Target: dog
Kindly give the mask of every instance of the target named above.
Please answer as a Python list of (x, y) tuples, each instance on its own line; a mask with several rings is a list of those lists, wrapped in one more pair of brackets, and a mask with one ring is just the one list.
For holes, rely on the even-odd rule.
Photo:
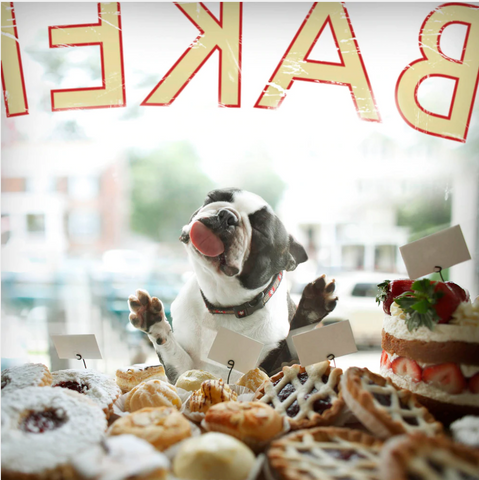
[(335, 307), (337, 298), (333, 297), (334, 281), (326, 285), (324, 275), (307, 286), (297, 309), (291, 299), (284, 278), (284, 271), (291, 271), (308, 259), (305, 249), (290, 235), (270, 206), (258, 195), (238, 189), (231, 188), (211, 191), (201, 207), (193, 213), (188, 224), (183, 227), (180, 238), (184, 244), (195, 273), (183, 287), (171, 306), (173, 330), (166, 319), (161, 301), (142, 290), (129, 297), (130, 323), (147, 334), (167, 372), (169, 379), (174, 382), (181, 373), (191, 369), (204, 369), (225, 377), (226, 368), (220, 369), (207, 361), (207, 356), (218, 330), (222, 326), (264, 343), (259, 364), (270, 374), (283, 363), (291, 360), (285, 341), (292, 322), (299, 326), (320, 320)]

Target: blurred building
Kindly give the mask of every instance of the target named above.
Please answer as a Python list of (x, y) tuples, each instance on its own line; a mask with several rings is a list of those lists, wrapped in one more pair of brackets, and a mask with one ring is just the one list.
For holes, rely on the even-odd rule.
[(17, 271), (24, 262), (42, 263), (51, 268), (57, 266), (66, 254), (99, 253), (118, 245), (128, 222), (128, 197), (125, 193), (126, 183), (126, 158), (111, 146), (81, 140), (73, 142), (54, 142), (33, 145), (18, 143), (2, 148), (2, 225), (3, 269)]

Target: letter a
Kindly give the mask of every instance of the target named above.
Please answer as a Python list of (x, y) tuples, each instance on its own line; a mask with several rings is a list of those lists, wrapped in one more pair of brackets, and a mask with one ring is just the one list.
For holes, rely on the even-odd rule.
[[(363, 120), (380, 122), (380, 118), (370, 83), (350, 21), (347, 11), (341, 3), (315, 3), (311, 9), (256, 104), (256, 108), (274, 109), (278, 107), (284, 99), (288, 90), (296, 79), (297, 80), (348, 86), (359, 116)], [(309, 60), (309, 55), (324, 29), (329, 23), (341, 62), (337, 63)]]

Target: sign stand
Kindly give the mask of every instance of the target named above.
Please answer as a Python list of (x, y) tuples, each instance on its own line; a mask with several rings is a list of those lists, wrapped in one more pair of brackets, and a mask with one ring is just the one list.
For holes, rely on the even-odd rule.
[(85, 360), (82, 356), (81, 354), (76, 354), (76, 356), (78, 359), (79, 360), (83, 360), (84, 368), (87, 369), (87, 366)]
[(228, 368), (229, 371), (227, 379), (227, 384), (229, 384), (229, 380), (230, 380), (231, 373), (235, 365), (235, 361), (234, 360), (230, 360), (229, 359), (228, 364), (230, 368)]
[(96, 338), (94, 334), (79, 334), (75, 335), (50, 335), (55, 347), (59, 358), (64, 359), (75, 359), (83, 362), (84, 368), (87, 369), (85, 358), (94, 359), (102, 359), (102, 357)]
[(443, 276), (442, 274), (442, 270), (443, 270), (441, 266), (435, 266), (436, 272), (437, 273), (439, 274), (442, 281), (443, 282), (445, 281)]

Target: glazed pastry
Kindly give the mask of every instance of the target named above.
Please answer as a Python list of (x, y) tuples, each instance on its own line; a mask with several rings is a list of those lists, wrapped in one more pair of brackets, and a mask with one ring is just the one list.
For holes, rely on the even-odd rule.
[(444, 436), (438, 437), (428, 437), (420, 432), (409, 435), (400, 436), (390, 439), (385, 445), (381, 453), (380, 472), (382, 480), (407, 480), (411, 479), (424, 480), (463, 479), (479, 479), (479, 451), (454, 443)]
[(200, 389), (194, 392), (190, 398), (189, 405), (191, 412), (197, 412), (206, 413), (211, 406), (221, 402), (232, 401), (237, 401), (237, 394), (231, 390), (229, 386), (225, 384), (221, 379), (217, 380), (207, 380), (202, 383)]
[(380, 480), (378, 473), (379, 454), (382, 446), (382, 441), (360, 431), (336, 427), (317, 427), (310, 429), (304, 429), (285, 436), (273, 442), (267, 454), (269, 466), (276, 478), (283, 480), (294, 480), (306, 478), (337, 480), (349, 479), (366, 480)]
[(9, 480), (25, 480), (30, 479), (43, 480), (69, 477), (72, 469), (70, 462), (72, 456), (98, 442), (103, 438), (107, 424), (105, 416), (101, 408), (85, 396), (65, 389), (46, 387), (27, 387), (9, 393), (2, 398), (2, 478)]
[(341, 415), (344, 405), (339, 389), (339, 384), (342, 372), (340, 368), (331, 368), (329, 362), (326, 361), (311, 365), (305, 368), (299, 365), (285, 366), (282, 371), (264, 383), (256, 392), (254, 399), (272, 406), (282, 415), (287, 416), (292, 429), (298, 429), (321, 425), (331, 425)]
[(168, 383), (164, 368), (162, 364), (156, 365), (136, 364), (131, 366), (117, 369), (116, 374), (116, 381), (123, 393), (127, 393), (142, 382), (154, 379), (158, 379)]
[(121, 394), (121, 390), (116, 384), (112, 377), (91, 369), (69, 369), (57, 371), (52, 373), (52, 387), (59, 387), (72, 390), (82, 394), (94, 401), (104, 410), (107, 420), (113, 411), (113, 404)]
[(200, 370), (188, 370), (181, 375), (178, 379), (176, 383), (176, 388), (181, 388), (188, 391), (195, 391), (200, 389), (202, 383), (207, 380), (219, 380), (219, 378), (211, 373), (206, 371)]
[(236, 383), (237, 385), (246, 387), (254, 392), (261, 386), (263, 382), (269, 380), (269, 378), (267, 374), (258, 368), (249, 371), (240, 378)]
[(227, 434), (235, 437), (239, 439), (255, 450), (261, 449), (269, 441), (280, 434), (283, 430), (283, 417), (271, 407), (262, 402), (233, 402), (220, 403), (209, 408), (204, 420), (205, 429), (209, 431), (215, 431)]
[(188, 440), (183, 443), (173, 462), (173, 471), (176, 478), (191, 480), (217, 480), (221, 479), (236, 480), (246, 480), (251, 469), (255, 462), (255, 457), (252, 451), (237, 439), (221, 433), (211, 432)]
[(132, 412), (148, 407), (160, 407), (160, 406), (181, 408), (182, 403), (176, 391), (176, 387), (160, 380), (157, 379), (144, 382), (135, 387), (126, 395), (125, 402), (125, 411)]
[(52, 382), (52, 376), (48, 368), (44, 365), (40, 363), (36, 364), (32, 363), (27, 363), (27, 364), (16, 366), (6, 369), (1, 372), (1, 386), (2, 394), (18, 389), (33, 386), (41, 387), (44, 386), (50, 386)]
[(147, 441), (151, 444), (158, 450), (163, 451), (178, 442), (192, 435), (190, 423), (175, 407), (158, 407), (156, 408), (145, 408), (119, 418), (113, 423), (108, 432), (109, 435), (113, 435), (132, 434)]
[(82, 480), (161, 480), (166, 478), (170, 463), (167, 457), (158, 451), (148, 442), (133, 435), (121, 435), (107, 438), (99, 444), (82, 451), (73, 457), (72, 464), (75, 471)]
[(414, 394), (406, 390), (399, 390), (394, 387), (391, 381), (371, 372), (365, 368), (351, 367), (344, 374), (342, 380), (342, 391), (345, 402), (354, 415), (367, 429), (380, 438), (386, 439), (394, 435), (417, 431), (423, 432), (429, 435), (435, 435), (442, 432), (442, 425), (434, 419), (427, 409), (418, 402)]

